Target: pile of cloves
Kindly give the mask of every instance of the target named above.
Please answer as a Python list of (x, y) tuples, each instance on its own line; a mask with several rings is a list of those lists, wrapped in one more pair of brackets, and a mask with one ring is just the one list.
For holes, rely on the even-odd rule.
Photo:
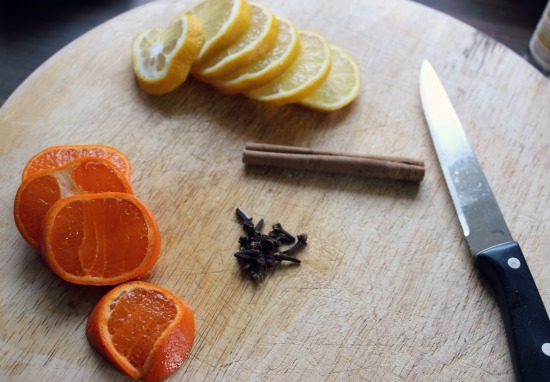
[[(261, 282), (266, 276), (269, 270), (282, 261), (287, 261), (300, 264), (300, 260), (292, 256), (307, 244), (307, 234), (301, 234), (295, 237), (282, 228), (281, 223), (276, 223), (272, 225), (272, 229), (267, 235), (261, 233), (264, 223), (264, 219), (260, 219), (255, 225), (252, 220), (242, 209), (237, 208), (236, 213), (241, 222), (246, 235), (239, 238), (240, 250), (233, 255), (238, 259), (243, 270), (249, 273), (252, 280), (256, 282)], [(293, 244), (292, 246), (284, 250), (280, 246)]]

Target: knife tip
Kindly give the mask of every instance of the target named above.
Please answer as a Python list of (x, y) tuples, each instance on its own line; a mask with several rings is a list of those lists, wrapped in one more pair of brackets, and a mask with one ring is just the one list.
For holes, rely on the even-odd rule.
[(431, 67), (431, 65), (429, 61), (429, 60), (424, 58), (422, 61), (421, 66), (421, 71), (425, 70), (426, 68)]

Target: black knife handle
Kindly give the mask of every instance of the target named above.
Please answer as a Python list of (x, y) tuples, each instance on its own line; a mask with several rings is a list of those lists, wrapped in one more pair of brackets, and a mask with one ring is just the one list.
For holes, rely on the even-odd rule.
[(517, 242), (510, 242), (495, 246), (481, 252), (475, 256), (475, 265), (489, 281), (494, 289), (502, 314), (517, 380), (527, 382), (541, 382), (550, 381), (550, 321), (536, 285), (520, 247)]

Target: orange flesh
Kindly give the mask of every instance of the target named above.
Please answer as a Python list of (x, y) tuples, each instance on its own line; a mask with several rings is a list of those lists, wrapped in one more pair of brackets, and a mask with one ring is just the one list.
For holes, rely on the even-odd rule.
[(115, 165), (118, 169), (124, 173), (127, 178), (130, 178), (130, 169), (128, 160), (118, 150), (105, 146), (81, 145), (83, 146), (60, 146), (49, 148), (38, 154), (30, 160), (23, 172), (23, 179), (28, 177), (41, 170), (56, 168), (64, 165), (76, 159), (86, 157), (94, 157), (107, 159)]
[(107, 160), (99, 158), (80, 158), (62, 167), (41, 171), (24, 180), (17, 193), (14, 208), (16, 222), (23, 236), (33, 247), (38, 248), (41, 235), (41, 225), (44, 217), (49, 209), (57, 200), (71, 195), (85, 193), (116, 192), (132, 193), (131, 187), (123, 174)]
[(114, 191), (112, 192), (121, 191), (121, 182), (114, 170), (98, 162), (87, 162), (75, 167), (72, 173), (72, 176), (79, 189), (83, 192), (93, 193)]
[(54, 222), (54, 226), (51, 230), (51, 247), (54, 251), (57, 262), (64, 271), (75, 276), (86, 276), (110, 278), (134, 270), (140, 266), (146, 257), (149, 246), (149, 229), (142, 213), (136, 205), (127, 200), (107, 198), (80, 200), (68, 204), (59, 211)]
[(158, 291), (135, 288), (119, 296), (110, 306), (111, 313), (107, 324), (113, 347), (137, 369), (142, 369), (157, 340), (177, 317), (177, 307), (174, 302)]
[(26, 207), (19, 210), (19, 218), (29, 236), (37, 241), (40, 236), (41, 224), (44, 216), (53, 203), (61, 198), (61, 191), (55, 177), (45, 176), (34, 179), (28, 184), (21, 194), (20, 199), (20, 204)]
[(131, 281), (118, 285), (102, 297), (90, 314), (86, 327), (86, 333), (88, 340), (93, 347), (123, 373), (134, 379), (141, 379), (147, 382), (159, 382), (169, 377), (182, 365), (189, 355), (194, 341), (195, 329), (194, 311), (178, 297), (171, 292), (160, 287), (141, 281)]

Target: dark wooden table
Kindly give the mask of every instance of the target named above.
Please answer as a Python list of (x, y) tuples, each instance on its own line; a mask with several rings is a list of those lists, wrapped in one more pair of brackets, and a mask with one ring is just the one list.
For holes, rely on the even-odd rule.
[[(98, 0), (91, 2), (83, 2), (60, 0), (41, 1), (37, 0), (0, 0), (0, 105), (2, 105), (14, 90), (38, 67), (53, 54), (73, 40), (96, 26), (117, 15), (152, 0)], [(520, 55), (524, 56), (528, 41), (548, 0), (415, 0), (418, 2), (443, 12), (471, 25), (502, 43)]]

